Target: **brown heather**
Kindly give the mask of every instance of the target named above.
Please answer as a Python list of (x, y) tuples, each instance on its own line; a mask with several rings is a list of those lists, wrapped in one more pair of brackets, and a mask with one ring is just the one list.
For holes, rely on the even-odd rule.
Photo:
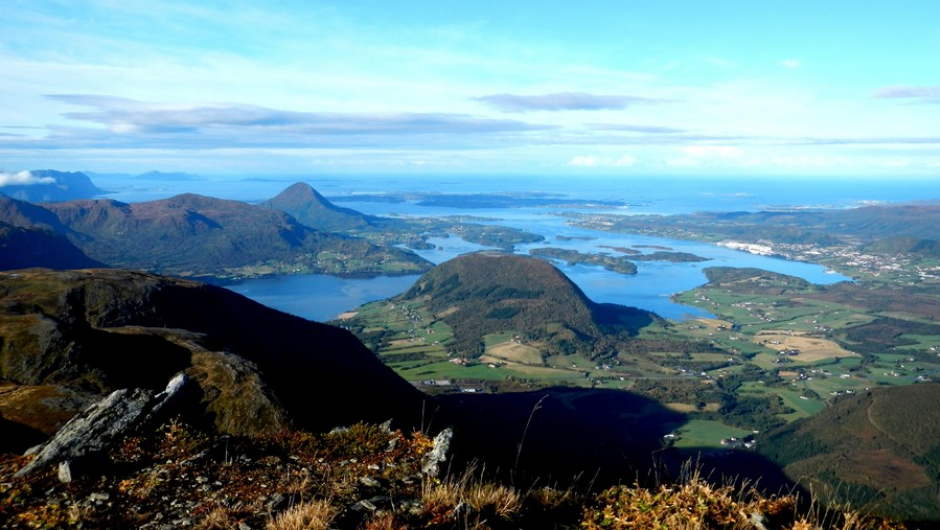
[(24, 480), (11, 477), (29, 458), (9, 455), (0, 460), (0, 527), (14, 529), (51, 528), (136, 528), (153, 522), (152, 528), (188, 526), (201, 530), (263, 528), (274, 530), (312, 529), (399, 530), (414, 528), (467, 530), (538, 529), (618, 530), (623, 529), (731, 530), (902, 530), (903, 525), (847, 509), (812, 504), (807, 509), (792, 495), (766, 496), (729, 485), (713, 486), (693, 472), (685, 483), (654, 488), (619, 486), (596, 492), (542, 485), (525, 488), (492, 480), (477, 467), (438, 480), (420, 475), (421, 457), (429, 451), (430, 439), (420, 432), (408, 435), (369, 424), (357, 424), (335, 433), (321, 434), (293, 431), (255, 437), (221, 437), (202, 432), (181, 421), (172, 421), (149, 436), (128, 438), (100, 462), (95, 472), (71, 484), (58, 483), (53, 469)]

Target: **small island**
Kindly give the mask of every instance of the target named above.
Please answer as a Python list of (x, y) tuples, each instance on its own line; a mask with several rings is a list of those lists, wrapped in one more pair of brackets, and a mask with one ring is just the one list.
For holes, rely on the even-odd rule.
[(634, 255), (630, 258), (639, 261), (661, 261), (677, 263), (687, 263), (708, 261), (712, 259), (703, 257), (691, 253), (668, 251), (657, 251), (653, 253)]
[(582, 264), (599, 266), (608, 271), (632, 275), (637, 273), (637, 265), (624, 257), (616, 257), (603, 254), (592, 254), (582, 253), (574, 250), (551, 247), (529, 249), (530, 255), (546, 258), (562, 260), (566, 261), (568, 265)]

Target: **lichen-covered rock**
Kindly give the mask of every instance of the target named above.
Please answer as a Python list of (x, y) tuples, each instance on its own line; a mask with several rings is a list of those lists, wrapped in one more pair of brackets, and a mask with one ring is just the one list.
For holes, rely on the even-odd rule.
[[(16, 473), (14, 477), (22, 477), (45, 467), (71, 461), (106, 450), (114, 441), (159, 417), (178, 399), (184, 388), (188, 378), (183, 374), (179, 374), (171, 380), (165, 391), (155, 395), (152, 391), (144, 389), (123, 389), (115, 391), (71, 420), (40, 448), (34, 459)], [(68, 468), (59, 474), (71, 480), (73, 473)]]
[(447, 460), (453, 433), (452, 428), (446, 428), (434, 437), (432, 450), (425, 455), (422, 465), (422, 472), (431, 477), (437, 477), (440, 472), (440, 465)]

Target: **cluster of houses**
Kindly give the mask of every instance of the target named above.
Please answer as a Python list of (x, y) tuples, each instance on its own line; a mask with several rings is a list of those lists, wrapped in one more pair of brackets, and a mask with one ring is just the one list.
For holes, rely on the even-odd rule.
[(447, 379), (442, 379), (430, 380), (421, 380), (413, 382), (413, 385), (418, 388), (433, 388), (446, 389), (464, 393), (485, 393), (487, 389), (486, 385), (481, 381), (455, 381)]
[(750, 436), (743, 438), (731, 437), (720, 441), (721, 445), (730, 449), (754, 449), (758, 443)]

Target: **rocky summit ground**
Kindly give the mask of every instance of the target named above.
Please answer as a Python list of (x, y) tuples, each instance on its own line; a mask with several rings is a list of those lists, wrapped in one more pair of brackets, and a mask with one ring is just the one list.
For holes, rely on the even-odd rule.
[(620, 486), (593, 493), (588, 482), (515, 484), (490, 481), (484, 465), (458, 471), (447, 466), (446, 437), (390, 430), (387, 426), (361, 423), (320, 435), (296, 430), (251, 437), (217, 436), (173, 418), (152, 431), (125, 436), (102, 453), (86, 460), (67, 478), (54, 465), (21, 478), (14, 477), (33, 457), (8, 454), (0, 459), (0, 527), (14, 529), (41, 528), (262, 529), (351, 529), (392, 530), (413, 528), (454, 529), (582, 528), (588, 530), (640, 528), (701, 529), (901, 529), (902, 525), (833, 508), (805, 507), (793, 496), (763, 496), (741, 488), (712, 486), (691, 473), (677, 484), (648, 488)]

